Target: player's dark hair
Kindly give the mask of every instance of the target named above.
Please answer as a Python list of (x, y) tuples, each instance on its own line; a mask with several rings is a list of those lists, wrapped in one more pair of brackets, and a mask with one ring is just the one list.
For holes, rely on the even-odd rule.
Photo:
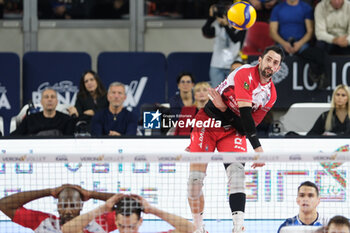
[(177, 77), (176, 82), (177, 80), (177, 84), (179, 84), (181, 80), (182, 77), (185, 76), (190, 76), (192, 83), (195, 83), (195, 78), (193, 74), (189, 72), (181, 72)]
[(332, 217), (329, 221), (327, 225), (328, 229), (329, 227), (332, 223), (336, 225), (346, 225), (350, 231), (350, 224), (349, 219), (343, 216), (339, 215)]
[(101, 97), (105, 95), (106, 95), (107, 92), (99, 76), (96, 72), (92, 70), (88, 70), (82, 74), (79, 84), (79, 89), (78, 96), (84, 99), (89, 95), (89, 93), (86, 88), (85, 85), (85, 81), (84, 79), (85, 75), (89, 73), (92, 74), (97, 83), (97, 87), (96, 91), (97, 97)]
[(301, 183), (298, 188), (298, 194), (299, 192), (299, 191), (302, 186), (306, 186), (314, 188), (316, 191), (318, 197), (319, 195), (319, 190), (316, 184), (310, 181), (306, 181), (302, 183)]
[(113, 209), (115, 210), (116, 216), (119, 214), (123, 215), (124, 216), (129, 216), (133, 214), (133, 213), (137, 215), (138, 217), (138, 219), (140, 219), (142, 210), (142, 206), (139, 201), (138, 201), (133, 198), (129, 197), (125, 197), (116, 203)]
[(273, 51), (280, 55), (281, 57), (280, 65), (282, 63), (285, 57), (284, 51), (283, 50), (281, 46), (277, 45), (271, 45), (273, 46), (266, 47), (262, 55), (260, 56), (263, 57), (270, 51)]

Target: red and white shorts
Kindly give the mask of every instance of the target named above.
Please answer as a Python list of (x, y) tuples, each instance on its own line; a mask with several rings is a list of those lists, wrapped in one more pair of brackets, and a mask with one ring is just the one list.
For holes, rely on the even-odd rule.
[[(246, 152), (247, 150), (246, 137), (241, 135), (232, 127), (227, 129), (223, 127), (216, 128), (214, 127), (197, 127), (195, 126), (192, 131), (191, 136), (191, 142), (188, 148), (190, 152), (214, 152), (216, 147), (219, 152)], [(195, 117), (196, 121), (207, 121), (210, 117), (201, 109)]]

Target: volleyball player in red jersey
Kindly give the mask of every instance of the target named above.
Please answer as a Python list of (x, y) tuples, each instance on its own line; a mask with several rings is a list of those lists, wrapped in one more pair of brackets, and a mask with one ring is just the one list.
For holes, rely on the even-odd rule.
[[(271, 109), (275, 102), (277, 97), (275, 87), (272, 81), (272, 75), (278, 71), (284, 58), (283, 50), (278, 46), (272, 46), (267, 48), (259, 58), (259, 62), (256, 66), (248, 65), (244, 65), (233, 71), (229, 75), (219, 86), (209, 91), (210, 101), (206, 104), (205, 108), (199, 111), (196, 116), (196, 121), (205, 121), (210, 118), (214, 118), (221, 121), (221, 127), (215, 128), (195, 127), (191, 134), (191, 143), (188, 149), (191, 152), (214, 152), (216, 148), (220, 152), (247, 152), (246, 136), (256, 152), (263, 152), (262, 148), (256, 133), (256, 127), (263, 119), (267, 112)], [(230, 164), (224, 164), (228, 178), (229, 192), (229, 200), (234, 226), (232, 232), (237, 233), (244, 232), (244, 216), (246, 197), (244, 192), (245, 184), (244, 164), (238, 163), (232, 163)], [(203, 182), (206, 175), (207, 164), (191, 164), (188, 182), (188, 199), (196, 229), (195, 233), (205, 233), (203, 221), (204, 201), (204, 197), (202, 192)], [(264, 163), (253, 163), (252, 168), (264, 166)]]

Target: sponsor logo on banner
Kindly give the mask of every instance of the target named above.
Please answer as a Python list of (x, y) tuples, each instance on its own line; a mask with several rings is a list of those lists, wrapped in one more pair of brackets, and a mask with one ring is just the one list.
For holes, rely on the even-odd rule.
[(58, 101), (60, 104), (71, 105), (75, 105), (77, 93), (79, 89), (78, 88), (78, 87), (74, 85), (72, 81), (71, 81), (66, 80), (55, 83), (51, 86), (49, 82), (45, 82), (41, 84), (40, 84), (36, 91), (32, 91), (32, 100), (35, 105), (40, 104), (41, 96), (42, 91), (46, 89), (46, 88), (50, 88), (54, 89), (57, 93)]
[(294, 155), (290, 155), (289, 158), (290, 161), (300, 161), (302, 159), (300, 154), (292, 154)]
[(141, 155), (142, 156), (135, 156), (134, 161), (147, 161), (147, 158), (145, 156)]
[(11, 156), (2, 157), (2, 161), (5, 162), (21, 162), (25, 161), (27, 156), (25, 155), (21, 156), (15, 156), (9, 157)]
[(5, 86), (1, 86), (1, 82), (0, 85), (0, 109), (2, 108), (6, 108), (4, 109), (10, 110), (11, 108), (11, 106), (8, 100), (7, 95), (6, 96), (7, 91)]
[(328, 156), (330, 155), (323, 155), (315, 156), (314, 155), (313, 160), (318, 161), (329, 161), (327, 160), (333, 161), (337, 158), (337, 154), (335, 152), (335, 154)]
[(212, 161), (223, 161), (223, 157), (220, 155), (213, 155), (211, 158)]
[(179, 156), (162, 156), (158, 157), (158, 161), (168, 161), (166, 162), (171, 161), (181, 161), (182, 157), (182, 155), (177, 155)]
[(146, 77), (140, 77), (142, 78), (138, 81), (139, 80), (132, 80), (129, 85), (125, 85), (126, 91), (126, 95), (127, 97), (124, 103), (124, 106), (130, 111), (132, 111), (134, 107), (138, 106), (140, 99), (144, 91), (148, 78)]
[(259, 159), (260, 157), (260, 155), (259, 154), (252, 156), (247, 156), (249, 155), (245, 156), (238, 156), (237, 155), (236, 160), (241, 161), (255, 161)]
[(46, 156), (30, 156), (29, 158), (29, 156), (25, 158), (25, 161), (28, 162), (42, 162), (46, 161)]
[(55, 160), (58, 161), (68, 161), (68, 159), (66, 155), (60, 155), (56, 157)]
[(103, 160), (105, 161), (112, 162), (121, 162), (125, 159), (124, 158), (123, 156), (104, 156)]
[(85, 162), (91, 162), (100, 161), (104, 161), (104, 155), (99, 155), (101, 156), (88, 156), (80, 157), (80, 161)]

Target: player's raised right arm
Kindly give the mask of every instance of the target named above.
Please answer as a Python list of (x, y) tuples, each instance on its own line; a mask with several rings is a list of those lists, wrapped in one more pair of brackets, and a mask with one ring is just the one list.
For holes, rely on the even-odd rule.
[(0, 199), (0, 210), (12, 220), (18, 208), (22, 207), (24, 205), (29, 202), (43, 197), (50, 196), (52, 195), (52, 189), (41, 189), (43, 190), (28, 191), (24, 192), (20, 192)]

